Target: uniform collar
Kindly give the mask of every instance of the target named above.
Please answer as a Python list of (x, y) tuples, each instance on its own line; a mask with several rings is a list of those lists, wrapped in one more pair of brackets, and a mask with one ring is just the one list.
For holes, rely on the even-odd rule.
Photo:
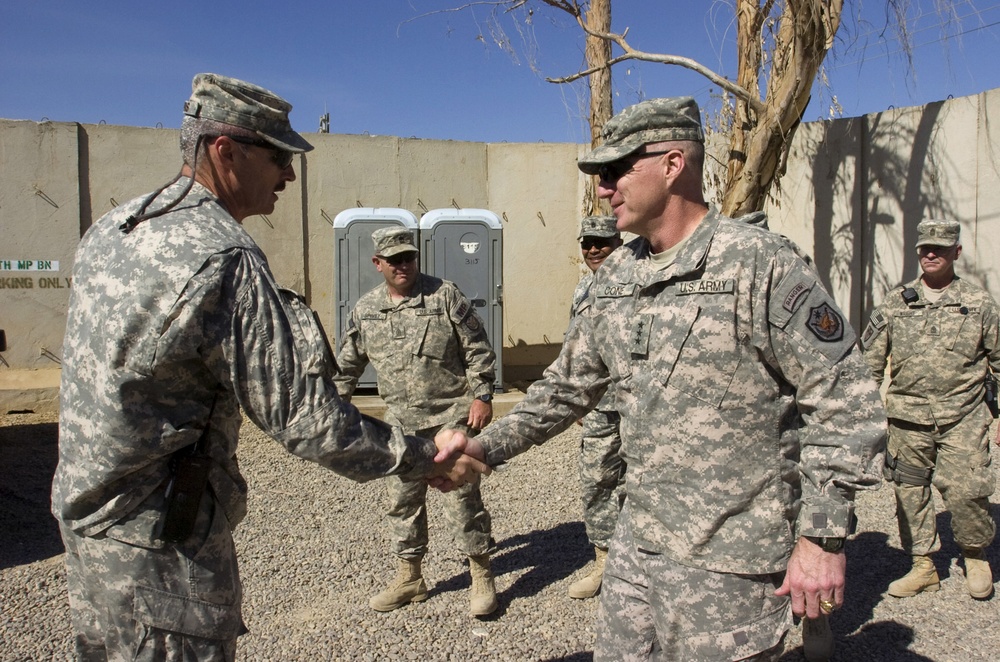
[(423, 305), (424, 297), (424, 274), (419, 272), (410, 295), (397, 302), (393, 300), (388, 290), (388, 285), (383, 282), (381, 287), (383, 293), (381, 311), (389, 311), (400, 308), (404, 308), (419, 307)]
[(658, 269), (649, 258), (651, 248), (648, 240), (640, 237), (634, 251), (633, 275), (636, 282), (644, 286), (658, 282), (676, 279), (701, 270), (705, 262), (714, 237), (723, 217), (714, 205), (710, 205), (706, 215), (688, 238), (686, 245), (672, 264), (664, 269)]

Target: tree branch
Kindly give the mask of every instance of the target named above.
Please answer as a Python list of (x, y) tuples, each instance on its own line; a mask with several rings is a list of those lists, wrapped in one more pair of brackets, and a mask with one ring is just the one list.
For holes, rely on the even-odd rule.
[[(757, 113), (763, 112), (764, 106), (759, 98), (744, 88), (721, 76), (693, 59), (681, 56), (649, 53), (635, 49), (626, 42), (627, 28), (622, 34), (597, 32), (590, 29), (582, 19), (577, 0), (573, 0), (575, 11), (567, 10), (576, 17), (577, 23), (586, 34), (613, 42), (625, 53), (608, 61), (606, 67), (592, 67), (563, 78), (546, 78), (546, 82), (559, 83), (568, 83), (585, 77), (605, 68), (609, 68), (617, 63), (628, 60), (638, 60), (685, 67), (705, 77), (728, 92), (743, 100)], [(543, 0), (548, 4), (552, 4), (547, 0)]]

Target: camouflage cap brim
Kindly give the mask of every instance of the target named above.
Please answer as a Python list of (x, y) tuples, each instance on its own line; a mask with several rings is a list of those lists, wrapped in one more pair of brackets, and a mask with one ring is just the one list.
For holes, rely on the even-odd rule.
[(578, 168), (584, 173), (590, 175), (597, 175), (601, 166), (621, 159), (631, 155), (643, 147), (647, 143), (643, 142), (636, 143), (609, 145), (603, 145), (594, 149), (583, 157), (578, 160)]
[(310, 151), (314, 149), (313, 145), (304, 139), (301, 135), (294, 131), (290, 131), (286, 133), (278, 135), (268, 134), (258, 130), (257, 133), (261, 138), (283, 150), (295, 153), (301, 153)]
[(411, 244), (398, 244), (400, 245), (393, 246), (380, 251), (376, 254), (380, 257), (386, 258), (409, 252), (419, 253), (419, 250)]

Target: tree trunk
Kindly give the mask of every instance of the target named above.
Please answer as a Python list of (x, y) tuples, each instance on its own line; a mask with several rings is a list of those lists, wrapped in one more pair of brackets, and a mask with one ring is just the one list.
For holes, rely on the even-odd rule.
[[(592, 35), (587, 35), (585, 53), (588, 67), (597, 70), (588, 77), (590, 100), (590, 108), (589, 119), (591, 131), (591, 147), (595, 148), (601, 143), (600, 136), (602, 127), (613, 116), (611, 77), (611, 68), (606, 66), (611, 58), (612, 48), (611, 42)], [(586, 16), (586, 24), (592, 31), (604, 34), (611, 32), (611, 0), (591, 0)], [(583, 212), (585, 216), (602, 213), (602, 203), (598, 197), (595, 183), (592, 178), (587, 178), (587, 188)]]
[[(761, 210), (771, 188), (781, 176), (789, 145), (808, 104), (813, 82), (839, 26), (844, 0), (786, 0), (774, 38), (773, 62), (768, 80), (763, 113), (755, 115), (745, 102), (737, 102), (736, 124), (731, 134), (723, 212), (734, 217)], [(762, 27), (770, 8), (770, 0), (765, 0), (763, 7), (755, 0), (739, 0), (738, 17), (739, 81), (751, 93), (757, 93), (761, 64)]]

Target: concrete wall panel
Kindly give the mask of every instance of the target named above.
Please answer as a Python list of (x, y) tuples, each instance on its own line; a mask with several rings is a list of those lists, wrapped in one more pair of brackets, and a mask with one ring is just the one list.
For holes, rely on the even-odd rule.
[(505, 347), (526, 347), (561, 343), (567, 325), (572, 294), (581, 274), (581, 258), (577, 238), (580, 208), (579, 183), (582, 176), (576, 168), (577, 144), (490, 144), (489, 149), (490, 209), (502, 217), (504, 225), (504, 321)]
[[(280, 283), (304, 293), (328, 330), (334, 329), (335, 266), (333, 219), (342, 210), (354, 207), (402, 207), (419, 216), (427, 209), (455, 206), (490, 209), (503, 219), (504, 263), (504, 364), (508, 381), (537, 377), (558, 351), (567, 323), (571, 293), (583, 270), (576, 235), (588, 178), (575, 169), (576, 160), (588, 147), (574, 144), (485, 144), (377, 136), (309, 134), (316, 150), (295, 159), (297, 180), (286, 187), (272, 215), (246, 218), (245, 225), (267, 254)], [(814, 257), (817, 270), (858, 329), (888, 288), (918, 273), (914, 246), (917, 222), (932, 215), (961, 221), (965, 250), (958, 271), (1000, 295), (1000, 147), (1000, 131), (990, 119), (1000, 116), (1000, 89), (980, 95), (849, 119), (802, 125), (797, 132), (781, 187), (767, 207), (773, 229), (788, 236)], [(0, 120), (0, 237), (0, 328), (6, 332), (8, 349), (0, 354), (0, 390), (23, 388), (25, 373), (57, 371), (74, 249), (83, 230), (112, 207), (167, 182), (180, 168), (177, 130)], [(17, 271), (18, 261), (37, 266), (36, 260), (59, 264), (53, 272)]]
[(0, 326), (6, 339), (6, 351), (0, 353), (0, 371), (57, 369), (61, 355), (74, 253), (79, 239), (81, 212), (78, 129), (76, 124), (0, 120), (0, 241)]

